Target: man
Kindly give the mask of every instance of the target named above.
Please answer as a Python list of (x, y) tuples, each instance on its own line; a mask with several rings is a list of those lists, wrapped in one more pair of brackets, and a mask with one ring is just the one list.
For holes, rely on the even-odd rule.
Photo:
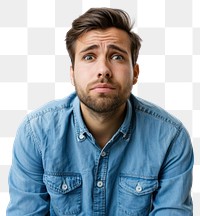
[(137, 59), (140, 47), (140, 38), (133, 32), (129, 17), (123, 10), (104, 8), (92, 8), (73, 22), (72, 27), (67, 33), (66, 42), (72, 65), (70, 69), (72, 83), (77, 91), (63, 100), (51, 102), (38, 110), (28, 115), (18, 130), (14, 145), (13, 161), (9, 178), (10, 195), (11, 199), (7, 211), (7, 216), (26, 215), (89, 215), (102, 216), (149, 215), (164, 216), (174, 215), (178, 216), (192, 215), (191, 185), (192, 181), (193, 153), (189, 136), (182, 123), (157, 106), (136, 97), (131, 94), (132, 87), (137, 81), (139, 73), (139, 67), (137, 63)]

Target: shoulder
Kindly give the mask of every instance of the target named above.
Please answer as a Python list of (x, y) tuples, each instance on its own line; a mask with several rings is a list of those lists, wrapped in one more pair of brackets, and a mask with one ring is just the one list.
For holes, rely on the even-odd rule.
[(32, 137), (30, 138), (34, 140), (34, 143), (38, 143), (39, 146), (46, 138), (48, 135), (48, 137), (52, 137), (54, 133), (54, 131), (59, 131), (59, 133), (63, 133), (63, 132), (68, 121), (70, 121), (73, 111), (74, 103), (77, 98), (76, 94), (74, 93), (64, 98), (59, 100), (55, 100), (47, 103), (35, 110), (26, 115), (24, 119), (20, 125), (17, 131), (17, 136), (24, 137)]
[(22, 122), (19, 126), (16, 134), (15, 145), (21, 145), (25, 146), (28, 144), (33, 143), (33, 146), (37, 146), (38, 151), (41, 153), (44, 146), (57, 139), (57, 137), (62, 137), (66, 130), (67, 122), (71, 121), (73, 115), (74, 103), (78, 100), (76, 94), (74, 93), (63, 99), (57, 100), (52, 101), (45, 104), (39, 108), (27, 114)]
[(38, 108), (31, 112), (27, 115), (27, 119), (30, 121), (34, 119), (36, 119), (40, 117), (44, 117), (50, 115), (52, 115), (54, 113), (60, 113), (68, 111), (72, 109), (74, 101), (76, 97), (76, 95), (77, 94), (73, 93), (68, 96), (62, 99), (54, 100), (47, 103)]
[(135, 114), (141, 118), (145, 118), (150, 120), (151, 121), (155, 122), (155, 121), (164, 123), (167, 125), (174, 127), (178, 129), (183, 126), (182, 122), (177, 118), (164, 109), (159, 106), (155, 104), (140, 98), (135, 96), (131, 95), (130, 100), (132, 104)]
[[(185, 149), (185, 152), (187, 148), (191, 150), (192, 148), (190, 136), (186, 128), (182, 122), (174, 116), (162, 108), (152, 103), (137, 97), (131, 95), (130, 99), (135, 117), (135, 128), (137, 133), (144, 135), (149, 138), (149, 142), (153, 142), (159, 145), (155, 145), (157, 149), (159, 148), (167, 150), (169, 147), (174, 145), (177, 150), (176, 152), (181, 151), (180, 149)], [(145, 137), (145, 143), (147, 140)], [(149, 145), (152, 147), (154, 145)]]
[(25, 128), (23, 127), (30, 128), (45, 128), (47, 129), (48, 127), (57, 123), (62, 124), (70, 117), (73, 111), (74, 101), (75, 101), (77, 97), (75, 93), (73, 93), (68, 96), (62, 99), (56, 100), (51, 101), (34, 110), (27, 114), (21, 123), (19, 127), (20, 128)]

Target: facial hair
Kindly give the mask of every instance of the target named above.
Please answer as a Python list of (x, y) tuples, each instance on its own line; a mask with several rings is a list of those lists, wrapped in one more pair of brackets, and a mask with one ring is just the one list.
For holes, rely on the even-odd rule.
[(113, 85), (116, 89), (120, 89), (120, 88), (119, 85), (111, 83), (110, 81), (104, 78), (104, 79), (101, 80), (94, 83), (89, 84), (86, 90), (81, 89), (79, 85), (75, 82), (75, 86), (76, 92), (81, 102), (88, 108), (94, 112), (101, 114), (106, 113), (104, 114), (112, 112), (119, 108), (121, 105), (125, 104), (130, 96), (130, 93), (132, 88), (132, 84), (130, 82), (130, 85), (121, 92), (120, 91), (120, 90), (115, 94), (113, 94), (99, 93), (98, 95), (94, 96), (95, 95), (90, 95), (88, 89), (90, 89), (90, 86), (100, 83), (105, 83)]

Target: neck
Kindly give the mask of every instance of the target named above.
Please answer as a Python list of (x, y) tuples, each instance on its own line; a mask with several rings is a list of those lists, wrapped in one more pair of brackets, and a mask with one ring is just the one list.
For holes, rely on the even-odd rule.
[(81, 107), (83, 118), (89, 130), (93, 136), (100, 147), (103, 148), (106, 144), (112, 137), (119, 128), (124, 120), (126, 108), (126, 104), (124, 104), (114, 111), (110, 112), (103, 113), (99, 113), (92, 111), (92, 110), (81, 103)]

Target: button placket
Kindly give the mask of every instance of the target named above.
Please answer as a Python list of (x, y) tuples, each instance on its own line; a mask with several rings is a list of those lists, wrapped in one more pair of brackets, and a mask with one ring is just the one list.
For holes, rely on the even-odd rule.
[(102, 157), (105, 157), (107, 154), (104, 150), (101, 154)]
[(95, 172), (95, 186), (93, 191), (94, 203), (96, 203), (94, 206), (94, 211), (100, 213), (105, 212), (106, 206), (106, 179), (108, 168), (108, 152), (107, 152), (102, 149), (102, 150), (97, 153), (97, 158), (95, 166), (96, 167)]
[(99, 180), (97, 183), (97, 187), (101, 188), (102, 186), (103, 188), (103, 181)]

